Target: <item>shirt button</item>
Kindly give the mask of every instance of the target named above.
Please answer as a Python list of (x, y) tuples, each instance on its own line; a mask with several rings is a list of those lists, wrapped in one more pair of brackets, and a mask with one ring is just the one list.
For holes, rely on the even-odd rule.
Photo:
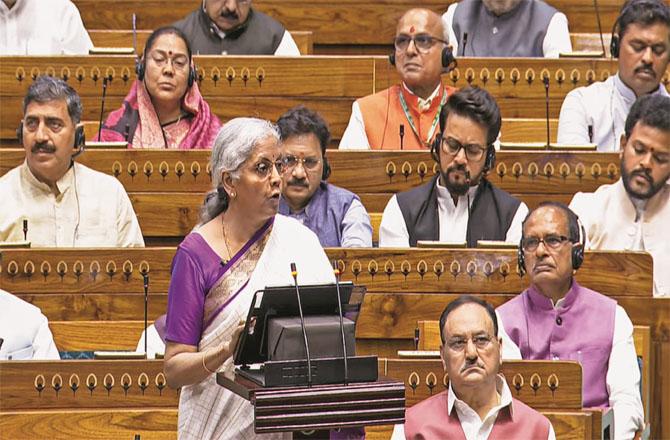
[(557, 361), (559, 360), (559, 357), (554, 354), (553, 356), (552, 354), (552, 360)]
[(556, 318), (556, 324), (560, 326), (562, 325), (562, 319), (560, 316)]
[(498, 28), (494, 26), (492, 29), (492, 32), (494, 35), (498, 33)]

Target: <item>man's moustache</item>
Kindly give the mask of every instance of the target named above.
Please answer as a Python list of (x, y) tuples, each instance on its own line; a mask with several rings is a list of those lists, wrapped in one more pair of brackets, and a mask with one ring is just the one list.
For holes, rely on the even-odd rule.
[(221, 13), (221, 17), (228, 19), (233, 19), (237, 20), (239, 18), (238, 14), (234, 11), (224, 11)]
[(641, 176), (651, 184), (653, 183), (653, 179), (652, 178), (649, 174), (647, 170), (636, 170), (631, 173), (631, 178), (635, 176)]
[(652, 67), (647, 65), (643, 65), (635, 69), (635, 73), (644, 72), (651, 74), (654, 78), (656, 75), (656, 74)]
[(309, 185), (307, 182), (303, 181), (289, 181), (287, 185), (288, 186), (304, 187), (308, 189)]
[(461, 373), (465, 371), (470, 368), (474, 367), (478, 367), (479, 368), (484, 369), (484, 367), (480, 362), (476, 361), (472, 362), (470, 362), (465, 364), (461, 369), (460, 371)]
[(53, 153), (57, 150), (56, 149), (54, 145), (47, 143), (35, 143), (31, 149), (31, 152), (34, 153), (40, 152)]

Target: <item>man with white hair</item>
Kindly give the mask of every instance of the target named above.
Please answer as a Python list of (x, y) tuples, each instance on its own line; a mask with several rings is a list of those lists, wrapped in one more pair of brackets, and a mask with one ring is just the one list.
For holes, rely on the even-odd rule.
[(414, 150), (429, 149), (437, 133), (440, 112), (448, 97), (456, 90), (442, 83), (441, 74), (449, 69), (455, 62), (439, 15), (427, 9), (411, 9), (402, 16), (398, 23), (394, 43), (395, 50), (390, 57), (391, 64), (395, 66), (402, 81), (383, 91), (358, 99), (353, 104), (351, 118), (339, 145), (339, 149), (363, 149)]
[(557, 58), (561, 52), (572, 52), (572, 47), (568, 27), (567, 16), (541, 0), (524, 1), (520, 0), (463, 0), (451, 4), (443, 16), (444, 26), (448, 33), (454, 52), (461, 56), (474, 57), (536, 57)]

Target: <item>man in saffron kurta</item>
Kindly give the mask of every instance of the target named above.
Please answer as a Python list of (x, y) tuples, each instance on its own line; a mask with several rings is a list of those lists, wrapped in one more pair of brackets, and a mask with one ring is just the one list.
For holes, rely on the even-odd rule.
[(584, 238), (577, 216), (565, 205), (554, 202), (543, 202), (527, 216), (523, 223), (519, 267), (521, 273), (528, 272), (531, 286), (521, 294), (498, 308), (498, 312), (507, 333), (520, 350), (523, 359), (572, 360), (580, 362), (583, 370), (583, 407), (612, 407), (614, 412), (614, 439), (631, 439), (643, 425), (643, 411), (639, 392), (640, 375), (632, 336), (633, 326), (626, 312), (612, 299), (582, 286), (573, 279), (573, 274), (580, 266), (583, 259)]
[(423, 9), (411, 9), (399, 20), (394, 41), (395, 51), (391, 58), (403, 82), (380, 92), (359, 99), (353, 104), (351, 118), (339, 145), (339, 149), (360, 149), (415, 150), (428, 149), (436, 135), (439, 115), (448, 97), (456, 90), (442, 83), (441, 74), (452, 65), (445, 52), (451, 53), (440, 16), (431, 11)]
[(513, 398), (504, 378), (498, 374), (501, 364), (502, 340), (499, 336), (497, 316), (492, 305), (476, 297), (464, 295), (449, 304), (442, 313), (440, 320), (442, 346), (440, 351), (443, 365), (450, 379), (449, 389), (414, 405), (406, 411), (405, 424), (395, 426), (392, 440), (461, 439), (465, 440), (526, 438), (555, 440), (553, 427), (547, 418), (523, 403)]

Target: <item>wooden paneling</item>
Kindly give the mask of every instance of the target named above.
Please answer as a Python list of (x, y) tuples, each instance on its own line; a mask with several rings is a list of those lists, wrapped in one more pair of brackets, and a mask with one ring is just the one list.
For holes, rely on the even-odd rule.
[(3, 438), (12, 439), (55, 440), (85, 439), (108, 440), (132, 439), (139, 433), (141, 440), (177, 440), (177, 408), (169, 409), (133, 409), (69, 411), (32, 411), (0, 413), (0, 430), (3, 434)]
[[(89, 351), (110, 350), (135, 351), (144, 327), (144, 321), (50, 321), (49, 325), (56, 345), (60, 351)], [(148, 325), (153, 323), (149, 320)]]
[[(398, 18), (407, 10), (414, 7), (426, 7), (442, 15), (452, 1), (420, 0), (416, 1), (402, 0), (370, 0), (366, 1), (344, 0), (333, 2), (326, 0), (255, 0), (254, 7), (274, 17), (289, 29), (313, 30), (315, 45), (333, 45), (386, 44), (392, 40)], [(199, 6), (198, 2), (191, 2), (147, 0), (116, 0), (114, 8), (101, 8), (95, 0), (74, 0), (88, 29), (131, 29), (133, 13), (137, 14), (137, 29), (152, 29), (172, 23), (183, 18)], [(549, 0), (548, 3), (567, 14), (571, 32), (597, 32), (598, 28), (593, 4), (582, 0)], [(602, 26), (605, 32), (609, 32), (618, 14), (623, 0), (601, 0), (599, 4)]]

